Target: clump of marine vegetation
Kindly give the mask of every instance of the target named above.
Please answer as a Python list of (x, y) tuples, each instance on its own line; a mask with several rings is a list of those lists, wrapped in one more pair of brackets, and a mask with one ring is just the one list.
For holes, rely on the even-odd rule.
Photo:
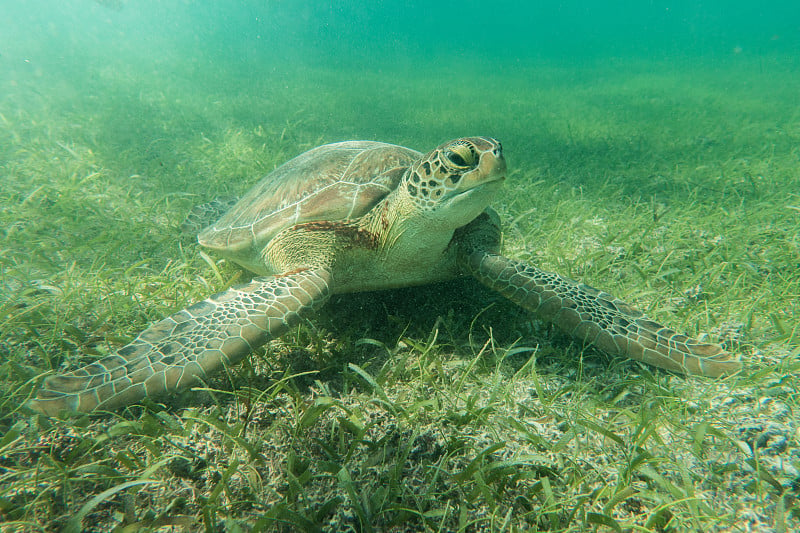
[[(0, 92), (0, 521), (10, 530), (33, 531), (401, 531), (791, 531), (800, 529), (800, 430), (798, 426), (800, 351), (800, 102), (796, 65), (750, 65), (744, 59), (712, 69), (629, 64), (610, 70), (536, 67), (463, 73), (435, 71), (373, 76), (316, 69), (301, 74), (218, 72), (201, 80), (197, 72), (161, 74), (113, 64), (93, 71), (90, 84), (65, 72), (9, 72)], [(505, 221), (507, 254), (605, 289), (677, 329), (724, 344), (745, 362), (742, 373), (722, 380), (678, 376), (579, 345), (469, 280), (417, 288), (337, 297), (315, 318), (194, 391), (100, 417), (46, 419), (23, 408), (45, 373), (84, 365), (126, 343), (148, 324), (248, 276), (233, 265), (205, 253), (178, 228), (193, 205), (239, 194), (278, 164), (317, 144), (352, 138), (384, 139), (425, 151), (446, 139), (478, 133), (502, 139), (511, 169), (505, 193), (495, 204)]]

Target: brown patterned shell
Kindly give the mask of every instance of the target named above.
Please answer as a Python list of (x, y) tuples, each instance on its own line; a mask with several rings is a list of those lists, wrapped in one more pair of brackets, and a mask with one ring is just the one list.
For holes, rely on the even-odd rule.
[(221, 252), (243, 254), (256, 253), (279, 232), (298, 223), (318, 221), (340, 221), (356, 219), (366, 213), (397, 186), (406, 168), (423, 155), (413, 150), (395, 145), (369, 141), (348, 141), (320, 146), (308, 151), (283, 164), (265, 177), (238, 201), (220, 220), (203, 230), (197, 238), (202, 245)]

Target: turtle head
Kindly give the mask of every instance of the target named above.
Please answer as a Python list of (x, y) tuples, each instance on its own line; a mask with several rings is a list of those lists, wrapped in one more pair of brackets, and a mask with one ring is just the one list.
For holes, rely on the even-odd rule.
[(442, 144), (411, 165), (401, 185), (412, 201), (420, 210), (442, 216), (435, 216), (449, 223), (454, 223), (454, 227), (465, 225), (476, 217), (487, 207), (502, 184), (505, 177), (506, 165), (500, 142), (490, 137), (470, 137), (458, 139)]

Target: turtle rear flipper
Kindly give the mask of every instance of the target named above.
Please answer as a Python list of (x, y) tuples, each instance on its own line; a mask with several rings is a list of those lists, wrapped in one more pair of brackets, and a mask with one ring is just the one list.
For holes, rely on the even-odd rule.
[(734, 373), (741, 369), (741, 363), (718, 345), (703, 343), (652, 321), (641, 312), (609, 294), (549, 272), (543, 271), (531, 265), (486, 252), (476, 251), (464, 256), (462, 261), (466, 270), (487, 286), (499, 292), (515, 303), (535, 313), (539, 318), (553, 323), (572, 336), (591, 343), (611, 355), (622, 355), (671, 371), (715, 377)]
[(135, 403), (145, 397), (154, 397), (167, 392), (182, 390), (197, 383), (223, 366), (236, 364), (255, 348), (282, 334), (299, 321), (301, 314), (317, 308), (326, 301), (330, 293), (330, 272), (324, 268), (302, 270), (278, 277), (257, 278), (210, 297), (156, 323), (144, 331), (132, 342), (111, 355), (75, 371), (46, 378), (36, 397), (27, 404), (36, 411), (51, 417), (64, 410), (87, 413), (97, 410), (109, 410)]

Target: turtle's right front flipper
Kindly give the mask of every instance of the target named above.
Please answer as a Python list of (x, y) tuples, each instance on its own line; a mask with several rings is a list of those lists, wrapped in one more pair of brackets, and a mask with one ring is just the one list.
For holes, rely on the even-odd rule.
[(141, 333), (135, 340), (112, 355), (72, 372), (46, 378), (36, 397), (28, 405), (36, 411), (52, 417), (62, 410), (88, 413), (98, 409), (109, 410), (136, 403), (143, 398), (187, 388), (226, 365), (236, 364), (258, 346), (283, 334), (299, 321), (300, 315), (324, 304), (330, 293), (330, 272), (324, 268), (302, 270), (278, 277), (258, 278), (215, 295), (156, 323)]
[(717, 345), (701, 342), (675, 331), (649, 319), (640, 311), (606, 293), (556, 274), (543, 271), (531, 265), (479, 250), (463, 255), (462, 262), (464, 269), (487, 286), (499, 292), (515, 303), (533, 312), (540, 318), (551, 322), (569, 334), (583, 341), (588, 341), (611, 355), (622, 355), (671, 371), (717, 377), (735, 373), (741, 369), (741, 362)]

